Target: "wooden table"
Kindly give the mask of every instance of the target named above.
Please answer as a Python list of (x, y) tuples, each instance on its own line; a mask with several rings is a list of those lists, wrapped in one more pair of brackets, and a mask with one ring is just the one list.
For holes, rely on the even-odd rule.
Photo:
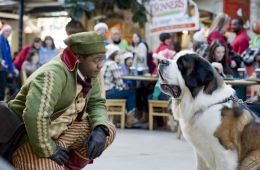
[(238, 79), (234, 79), (232, 80), (224, 80), (226, 84), (235, 85), (247, 85), (245, 86), (252, 85), (260, 85), (260, 80), (252, 80)]
[[(235, 85), (258, 85), (256, 84), (260, 85), (260, 81), (259, 79), (257, 80), (253, 80), (249, 79), (251, 80), (243, 79), (224, 79), (224, 80), (226, 84)], [(122, 76), (123, 81), (124, 80), (128, 80), (143, 81), (157, 81), (158, 79), (158, 77), (156, 76)]]
[(157, 81), (158, 79), (158, 77), (156, 76), (122, 76), (122, 79), (124, 80), (128, 80), (143, 81)]

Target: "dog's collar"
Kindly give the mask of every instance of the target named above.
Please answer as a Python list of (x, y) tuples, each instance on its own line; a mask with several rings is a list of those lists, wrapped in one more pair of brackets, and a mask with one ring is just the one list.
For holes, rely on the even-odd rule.
[(238, 98), (238, 97), (234, 95), (230, 95), (232, 96), (228, 97), (221, 101), (220, 102), (214, 103), (208, 106), (207, 108), (211, 107), (215, 105), (227, 103), (227, 102), (232, 101), (235, 103), (242, 104), (244, 104), (243, 100)]
[(245, 109), (250, 112), (250, 113), (253, 117), (255, 120), (256, 121), (260, 123), (260, 120), (257, 115), (248, 108), (245, 102), (243, 102), (243, 100), (238, 98), (238, 97), (234, 95), (230, 95), (232, 96), (228, 97), (221, 101), (216, 103), (214, 103), (204, 108), (202, 108), (195, 112), (192, 119), (193, 120), (201, 113), (202, 113), (209, 108), (215, 105), (227, 103), (227, 102), (231, 101), (238, 104)]
[(232, 95), (219, 102), (214, 103), (204, 108), (202, 108), (195, 112), (194, 115), (198, 115), (196, 114), (201, 113), (203, 112), (209, 108), (215, 105), (222, 104), (226, 103), (230, 101), (236, 102), (240, 104), (244, 103), (243, 102), (242, 100), (237, 98), (237, 96), (234, 96)]
[(260, 122), (259, 118), (258, 117), (253, 111), (249, 109), (247, 105), (243, 100), (238, 98), (237, 96), (233, 95), (231, 95), (231, 96), (227, 98), (220, 102), (210, 105), (208, 108), (212, 106), (212, 105), (221, 104), (225, 103), (231, 100), (232, 101), (235, 103), (236, 103), (245, 109), (250, 112), (250, 113), (256, 121)]
[(214, 105), (226, 103), (230, 101), (232, 101), (239, 104), (243, 104), (244, 103), (242, 99), (240, 99), (236, 96), (234, 95), (230, 95), (232, 96), (228, 97), (221, 101), (210, 105), (209, 104), (208, 108)]

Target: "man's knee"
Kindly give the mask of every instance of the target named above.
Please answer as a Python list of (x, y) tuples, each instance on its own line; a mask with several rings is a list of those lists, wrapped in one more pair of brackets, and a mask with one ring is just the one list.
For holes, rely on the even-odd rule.
[[(70, 156), (68, 165), (66, 166), (66, 170), (72, 170), (70, 169), (77, 170), (84, 168), (87, 164), (90, 164), (94, 161), (90, 159), (89, 158), (87, 154), (87, 149), (88, 149), (86, 145), (84, 147), (76, 149), (70, 152)], [(109, 136), (107, 137), (106, 144), (104, 150), (114, 141), (116, 134), (116, 130), (115, 126), (111, 123), (109, 123), (107, 127), (108, 127), (109, 131)]]
[(114, 125), (113, 125), (110, 121), (108, 125), (109, 132), (109, 136), (107, 138), (106, 147), (110, 145), (114, 140), (116, 135), (116, 129)]

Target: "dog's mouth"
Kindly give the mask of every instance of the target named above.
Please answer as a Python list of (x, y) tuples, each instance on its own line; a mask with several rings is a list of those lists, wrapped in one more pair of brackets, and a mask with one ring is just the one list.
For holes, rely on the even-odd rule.
[(176, 98), (180, 97), (181, 93), (181, 89), (180, 86), (171, 84), (169, 84), (167, 80), (164, 78), (162, 73), (160, 69), (159, 71), (159, 75), (161, 79), (160, 87), (163, 92), (175, 98)]
[(176, 98), (180, 97), (181, 93), (181, 89), (180, 86), (176, 85), (166, 84), (162, 83), (161, 85), (160, 83), (160, 87), (162, 91), (171, 96), (175, 98)]

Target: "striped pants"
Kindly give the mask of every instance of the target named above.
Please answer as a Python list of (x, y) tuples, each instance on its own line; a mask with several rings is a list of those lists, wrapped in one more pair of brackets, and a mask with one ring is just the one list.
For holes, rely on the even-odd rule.
[[(88, 118), (87, 118), (82, 121), (78, 122), (78, 121), (73, 122), (69, 127), (67, 131), (57, 139), (56, 143), (70, 150), (70, 156), (68, 165), (64, 166), (60, 166), (54, 161), (49, 158), (40, 158), (35, 155), (33, 151), (32, 147), (29, 142), (24, 144), (19, 147), (12, 157), (12, 162), (17, 170), (79, 170), (85, 167), (89, 163), (93, 162), (86, 156), (87, 146), (83, 145), (86, 139), (89, 135), (91, 131), (91, 126), (90, 122)], [(107, 137), (106, 146), (107, 147), (112, 143), (115, 137), (116, 131), (115, 127), (111, 122), (108, 126), (110, 135)]]

